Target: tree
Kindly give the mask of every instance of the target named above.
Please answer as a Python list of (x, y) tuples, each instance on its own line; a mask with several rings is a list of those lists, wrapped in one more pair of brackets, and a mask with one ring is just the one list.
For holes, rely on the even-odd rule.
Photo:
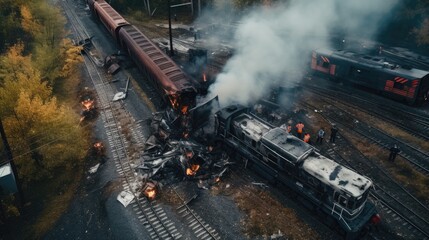
[(31, 97), (27, 92), (23, 91), (19, 96), (16, 107), (14, 110), (15, 114), (5, 119), (5, 127), (9, 135), (11, 145), (14, 146), (13, 153), (15, 157), (15, 161), (19, 169), (19, 173), (25, 181), (30, 181), (52, 176), (57, 169), (73, 167), (78, 161), (82, 160), (85, 154), (88, 144), (78, 124), (80, 118), (70, 110), (63, 106), (58, 105), (56, 98), (51, 98), (47, 100), (43, 100), (37, 96)]
[(414, 35), (415, 33), (417, 43), (420, 45), (429, 45), (429, 18), (426, 18), (423, 22), (420, 28), (415, 28), (413, 31)]
[(9, 49), (6, 55), (0, 58), (2, 63), (0, 66), (0, 83), (2, 83), (2, 87), (0, 89), (0, 113), (4, 116), (14, 114), (14, 109), (17, 103), (19, 94), (24, 91), (31, 97), (39, 96), (43, 101), (50, 98), (52, 94), (52, 90), (50, 86), (48, 86), (47, 82), (41, 80), (40, 72), (32, 66), (31, 56), (23, 56), (22, 53), (24, 47), (23, 44), (17, 44)]

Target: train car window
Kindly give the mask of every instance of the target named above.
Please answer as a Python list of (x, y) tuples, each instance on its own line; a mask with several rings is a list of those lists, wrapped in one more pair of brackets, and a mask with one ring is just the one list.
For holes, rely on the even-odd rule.
[(286, 167), (286, 161), (280, 158), (277, 160), (277, 164), (283, 169), (287, 168)]
[(308, 176), (308, 181), (311, 185), (316, 186), (318, 185), (318, 181), (314, 178), (312, 176)]
[(267, 156), (270, 161), (277, 162), (277, 157), (269, 153), (268, 152)]
[(394, 88), (401, 89), (401, 90), (404, 89), (404, 84), (403, 84), (399, 82), (394, 82)]
[(343, 197), (345, 196), (340, 195), (338, 203), (342, 206), (345, 207), (347, 207), (347, 198)]

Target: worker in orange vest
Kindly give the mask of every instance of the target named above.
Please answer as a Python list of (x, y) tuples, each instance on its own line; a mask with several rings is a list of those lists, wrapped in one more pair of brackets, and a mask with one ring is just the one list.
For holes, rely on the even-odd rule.
[(298, 122), (298, 124), (296, 124), (297, 137), (298, 136), (300, 139), (302, 136), (303, 131), (304, 127), (304, 124), (302, 122)]
[(309, 144), (311, 144), (310, 140), (311, 138), (311, 137), (309, 133), (305, 133), (303, 140), (305, 142)]

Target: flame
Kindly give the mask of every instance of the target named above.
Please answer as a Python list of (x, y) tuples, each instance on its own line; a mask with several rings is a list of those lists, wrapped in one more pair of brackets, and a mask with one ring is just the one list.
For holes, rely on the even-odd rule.
[(175, 95), (170, 95), (169, 98), (171, 104), (174, 109), (177, 109), (179, 105), (177, 96)]
[(181, 109), (182, 114), (186, 115), (188, 112), (188, 106), (182, 106)]
[(94, 108), (94, 100), (88, 99), (85, 100), (81, 102), (82, 106), (83, 104), (84, 110), (89, 110), (93, 108)]
[(103, 148), (103, 144), (101, 142), (97, 142), (93, 145), (94, 147), (95, 148)]
[(154, 199), (156, 195), (156, 191), (155, 188), (149, 188), (151, 189), (147, 189), (145, 192), (146, 197), (150, 200), (153, 200)]
[(197, 164), (191, 164), (189, 168), (186, 169), (186, 175), (191, 176), (195, 176), (197, 171), (199, 170), (200, 166)]
[(220, 177), (216, 177), (215, 179), (215, 183), (221, 182), (219, 181), (221, 180)]
[(206, 73), (203, 73), (203, 81), (206, 82), (207, 80)]

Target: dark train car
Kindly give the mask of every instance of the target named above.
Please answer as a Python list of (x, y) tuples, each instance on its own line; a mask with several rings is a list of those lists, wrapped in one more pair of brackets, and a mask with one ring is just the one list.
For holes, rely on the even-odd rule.
[(119, 31), (120, 44), (136, 63), (140, 69), (152, 82), (160, 93), (175, 109), (179, 109), (183, 112), (187, 111), (189, 107), (195, 106), (196, 90), (188, 76), (182, 71), (180, 67), (176, 65), (172, 59), (170, 58), (139, 30), (135, 26), (129, 25), (127, 26), (123, 26)]
[(109, 32), (115, 39), (118, 43), (118, 32), (120, 28), (118, 28), (125, 25), (129, 25), (129, 23), (114, 9), (106, 2), (103, 0), (88, 0), (88, 4), (92, 12), (96, 15), (106, 28)]
[(151, 82), (163, 99), (175, 109), (184, 112), (195, 106), (195, 101), (197, 92), (190, 78), (182, 71), (180, 67), (139, 30), (135, 26), (131, 25), (108, 4), (103, 0), (88, 0), (87, 2), (90, 8), (93, 12), (101, 21), (109, 31), (121, 47), (126, 51), (136, 64), (141, 71)]
[(368, 200), (369, 191), (372, 186), (371, 180), (321, 155), (310, 145), (297, 138), (280, 128), (271, 126), (248, 113), (248, 109), (241, 106), (231, 106), (216, 112), (216, 123), (217, 135), (228, 145), (247, 159), (247, 166), (249, 166), (271, 182), (276, 182), (285, 185), (298, 193), (307, 205), (326, 216), (346, 233), (346, 239), (357, 239), (366, 231), (371, 224), (379, 222), (379, 216), (374, 204)]
[(315, 72), (334, 78), (340, 79), (375, 90), (385, 95), (398, 100), (403, 100), (410, 104), (422, 105), (429, 101), (429, 72), (423, 70), (412, 68), (408, 66), (404, 67), (397, 64), (389, 63), (387, 59), (380, 55), (372, 56), (344, 50), (339, 50), (319, 49), (312, 52), (311, 69)]

